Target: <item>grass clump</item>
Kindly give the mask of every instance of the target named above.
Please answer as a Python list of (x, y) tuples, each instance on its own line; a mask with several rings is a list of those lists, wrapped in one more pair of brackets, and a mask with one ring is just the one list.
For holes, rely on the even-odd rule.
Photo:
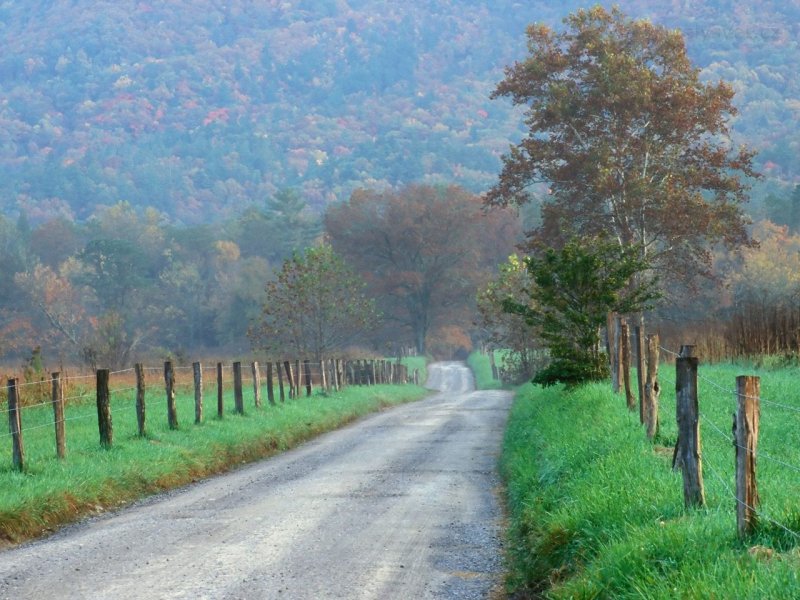
[[(506, 432), (501, 469), (506, 482), (510, 521), (508, 552), (510, 589), (520, 597), (585, 598), (796, 598), (800, 560), (800, 538), (764, 519), (753, 537), (741, 541), (736, 534), (734, 506), (734, 450), (729, 439), (731, 415), (735, 410), (734, 381), (743, 368), (729, 365), (701, 368), (699, 391), (707, 508), (696, 510), (684, 509), (681, 474), (671, 471), (672, 447), (675, 441), (674, 366), (662, 365), (661, 434), (654, 445), (647, 441), (636, 413), (627, 412), (622, 396), (613, 395), (607, 383), (591, 384), (571, 390), (523, 386), (514, 403)], [(759, 460), (758, 478), (762, 512), (788, 529), (800, 532), (800, 513), (794, 501), (798, 472), (764, 458)], [(785, 463), (800, 466), (796, 413), (763, 403), (759, 449)], [(800, 396), (792, 385), (794, 372), (771, 371), (762, 378), (762, 399), (780, 398), (783, 405), (800, 408)]]
[(170, 430), (167, 425), (165, 401), (155, 393), (148, 399), (147, 436), (138, 437), (134, 392), (130, 390), (113, 393), (111, 402), (115, 444), (107, 450), (99, 446), (96, 406), (90, 401), (71, 402), (67, 406), (67, 457), (63, 462), (56, 459), (51, 407), (45, 405), (23, 409), (23, 431), (25, 435), (26, 469), (22, 474), (12, 470), (10, 456), (0, 470), (0, 542), (15, 543), (35, 537), (82, 517), (127, 503), (147, 495), (186, 484), (206, 476), (228, 470), (238, 465), (272, 455), (379, 409), (421, 398), (428, 392), (421, 387), (380, 385), (368, 387), (351, 386), (342, 391), (301, 397), (271, 406), (266, 403), (266, 393), (262, 393), (265, 405), (257, 409), (249, 401), (243, 415), (235, 414), (232, 391), (225, 392), (225, 417), (217, 419), (215, 390), (206, 390), (206, 417), (201, 424), (194, 424), (194, 398), (191, 389), (180, 390), (176, 399), (180, 424), (179, 430)]

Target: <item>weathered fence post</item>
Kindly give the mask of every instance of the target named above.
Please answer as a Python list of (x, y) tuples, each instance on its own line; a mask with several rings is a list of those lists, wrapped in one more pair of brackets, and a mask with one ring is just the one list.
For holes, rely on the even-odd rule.
[(490, 364), (492, 375), (493, 380), (499, 380), (499, 374), (498, 369), (496, 365), (495, 358), (494, 349), (489, 351)]
[(12, 464), (14, 469), (18, 471), (23, 471), (25, 462), (24, 451), (24, 447), (22, 433), (20, 400), (18, 394), (18, 379), (12, 378), (7, 381), (8, 412), (9, 418), (9, 429), (12, 440)]
[(323, 391), (328, 392), (331, 390), (328, 384), (329, 380), (328, 368), (328, 361), (320, 356), (320, 386)]
[(284, 363), (284, 367), (287, 380), (287, 385), (289, 389), (289, 398), (293, 398), (295, 395), (295, 387), (294, 380), (291, 363), (288, 359)]
[(738, 535), (744, 538), (755, 530), (757, 519), (756, 509), (760, 502), (757, 489), (756, 476), (756, 455), (759, 429), (760, 409), (760, 378), (751, 376), (740, 376), (736, 378), (738, 407), (733, 424), (734, 442), (736, 453), (736, 493), (737, 503), (736, 510)]
[(218, 419), (222, 419), (224, 414), (224, 379), (223, 364), (219, 361), (216, 366), (217, 380), (217, 415)]
[(646, 378), (644, 386), (643, 419), (645, 425), (647, 437), (652, 441), (658, 433), (659, 427), (659, 410), (660, 386), (658, 381), (659, 353), (659, 337), (657, 334), (647, 335), (646, 345), (647, 359), (647, 369)]
[(337, 382), (337, 386), (338, 390), (343, 389), (347, 384), (345, 370), (345, 363), (344, 359), (335, 359), (335, 369)]
[(275, 405), (275, 399), (273, 387), (273, 364), (270, 360), (266, 364), (267, 390), (267, 395), (269, 404), (273, 406)]
[(109, 377), (109, 369), (102, 369), (96, 371), (96, 399), (98, 415), (98, 422), (100, 442), (101, 446), (108, 448), (112, 446), (113, 440), (113, 427), (110, 406)]
[(312, 392), (312, 386), (310, 366), (310, 362), (307, 358), (303, 362), (304, 377), (305, 379), (306, 397), (311, 396)]
[(244, 412), (243, 393), (242, 388), (242, 375), (241, 362), (233, 362), (234, 392), (235, 412), (242, 415)]
[(620, 388), (619, 369), (619, 331), (617, 325), (618, 322), (616, 313), (608, 313), (607, 320), (607, 345), (612, 383), (612, 389), (614, 393), (618, 393)]
[(637, 381), (638, 387), (638, 395), (640, 419), (640, 423), (644, 424), (644, 405), (646, 374), (646, 364), (645, 355), (646, 349), (644, 328), (640, 325), (636, 325), (634, 329), (634, 337), (635, 341), (634, 348), (636, 355)]
[(145, 377), (144, 366), (140, 363), (135, 363), (136, 385), (137, 389), (136, 394), (136, 407), (138, 431), (138, 435), (143, 438), (146, 434), (146, 412), (145, 389)]
[(64, 459), (66, 455), (65, 422), (64, 419), (64, 391), (62, 385), (60, 372), (51, 373), (51, 380), (52, 384), (51, 393), (52, 402), (54, 413), (55, 434), (56, 442), (56, 454), (59, 459)]
[(193, 369), (194, 392), (195, 404), (195, 423), (198, 424), (202, 422), (203, 418), (203, 387), (202, 366), (200, 362), (193, 362)]
[(175, 377), (172, 361), (165, 361), (164, 366), (165, 389), (167, 402), (168, 416), (168, 425), (171, 430), (176, 430), (179, 426), (176, 406), (175, 401)]
[(678, 427), (678, 439), (675, 449), (673, 468), (680, 468), (683, 475), (684, 498), (686, 506), (704, 506), (705, 500), (703, 483), (697, 385), (698, 359), (693, 356), (693, 346), (683, 346), (680, 355), (676, 360), (676, 416)]
[(628, 324), (626, 319), (620, 319), (620, 326), (621, 354), (621, 371), (627, 407), (632, 412), (636, 410), (636, 403), (631, 388), (631, 379), (630, 375), (631, 365), (630, 337)]
[(260, 374), (259, 365), (257, 361), (253, 361), (251, 366), (252, 372), (254, 395), (254, 403), (255, 407), (262, 407), (261, 392), (261, 379)]
[(284, 403), (285, 401), (285, 393), (283, 379), (283, 375), (281, 370), (281, 366), (280, 362), (276, 362), (276, 366), (277, 374), (279, 385), (279, 397), (281, 402)]
[(299, 399), (300, 395), (301, 381), (300, 360), (295, 358), (294, 372), (295, 376), (294, 377), (294, 382), (295, 386), (294, 397)]

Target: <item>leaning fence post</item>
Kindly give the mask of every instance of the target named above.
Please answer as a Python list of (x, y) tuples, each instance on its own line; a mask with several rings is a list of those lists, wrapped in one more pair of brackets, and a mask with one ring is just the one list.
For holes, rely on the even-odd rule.
[(21, 407), (19, 406), (18, 387), (18, 379), (12, 378), (7, 381), (9, 428), (12, 440), (12, 456), (13, 468), (18, 471), (24, 471), (24, 447), (22, 435), (21, 418)]
[(757, 521), (756, 509), (759, 503), (756, 479), (756, 455), (759, 429), (760, 407), (760, 378), (751, 376), (740, 376), (736, 378), (737, 390), (737, 412), (734, 418), (733, 428), (736, 459), (736, 493), (737, 503), (736, 510), (738, 535), (744, 537), (753, 532)]
[(217, 380), (217, 415), (218, 419), (222, 419), (224, 415), (224, 385), (223, 364), (219, 361), (216, 366)]
[(698, 359), (693, 356), (693, 346), (683, 346), (680, 355), (676, 360), (676, 416), (678, 427), (678, 439), (675, 449), (673, 467), (681, 469), (683, 476), (684, 499), (686, 506), (703, 506), (705, 502), (703, 483), (697, 385)]
[(135, 364), (136, 384), (137, 389), (136, 396), (136, 408), (137, 416), (138, 434), (140, 437), (144, 437), (146, 433), (146, 415), (145, 392), (145, 377), (144, 368), (141, 363)]
[(233, 362), (234, 391), (235, 411), (239, 414), (243, 414), (244, 412), (243, 394), (242, 387), (242, 375), (241, 362)]
[(51, 395), (54, 414), (55, 433), (57, 457), (60, 459), (64, 459), (66, 455), (65, 424), (64, 417), (64, 391), (62, 385), (60, 372), (51, 373), (52, 389), (52, 395)]
[(287, 380), (287, 384), (289, 391), (289, 399), (293, 398), (295, 394), (295, 390), (294, 379), (290, 360), (285, 360), (283, 364)]
[(261, 379), (260, 374), (259, 365), (257, 361), (253, 361), (251, 366), (252, 372), (253, 383), (254, 393), (254, 403), (255, 407), (262, 407), (261, 392)]
[(179, 426), (175, 401), (175, 379), (173, 365), (171, 361), (165, 361), (164, 366), (165, 389), (167, 402), (168, 422), (169, 428), (172, 430), (178, 429)]
[(647, 357), (647, 372), (644, 384), (643, 419), (645, 426), (648, 439), (653, 440), (658, 433), (659, 427), (659, 408), (660, 386), (658, 380), (659, 354), (659, 337), (657, 334), (647, 335), (646, 347)]
[(200, 424), (203, 418), (203, 390), (202, 367), (201, 362), (193, 362), (193, 369), (194, 390), (195, 404), (195, 423)]
[(108, 448), (112, 446), (113, 440), (113, 427), (110, 406), (109, 377), (109, 369), (102, 369), (96, 371), (96, 399), (98, 415), (98, 422), (100, 441), (101, 446)]

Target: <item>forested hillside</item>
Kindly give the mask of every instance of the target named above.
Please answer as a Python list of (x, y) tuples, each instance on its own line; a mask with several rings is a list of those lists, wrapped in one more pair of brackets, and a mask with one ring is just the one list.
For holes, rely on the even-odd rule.
[[(347, 198), (353, 189), (419, 182), (453, 182), (479, 192), (490, 186), (499, 171), (499, 156), (521, 133), (520, 115), (504, 101), (488, 99), (505, 66), (524, 55), (524, 25), (537, 20), (555, 24), (582, 1), (438, 0), (389, 3), (372, 0), (229, 1), (221, 3), (199, 0), (145, 1), (33, 0), (0, 3), (0, 28), (5, 46), (0, 62), (0, 200), (5, 215), (24, 210), (32, 223), (56, 215), (83, 221), (99, 206), (128, 200), (134, 207), (153, 207), (176, 224), (208, 222), (232, 216), (288, 187), (295, 187), (313, 208)], [(654, 2), (641, 0), (619, 2), (624, 12), (685, 30), (691, 57), (710, 79), (722, 78), (734, 84), (741, 113), (734, 126), (737, 137), (760, 150), (759, 163), (766, 175), (790, 183), (800, 175), (796, 134), (800, 112), (799, 48), (800, 6), (791, 2), (740, 0)]]

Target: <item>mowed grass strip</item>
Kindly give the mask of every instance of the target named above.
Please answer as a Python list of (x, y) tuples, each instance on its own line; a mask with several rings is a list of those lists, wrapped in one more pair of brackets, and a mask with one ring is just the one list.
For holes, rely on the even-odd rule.
[(176, 398), (180, 428), (176, 431), (168, 429), (166, 400), (163, 389), (154, 384), (147, 391), (147, 436), (138, 437), (134, 390), (112, 391), (111, 403), (114, 437), (111, 449), (100, 448), (96, 407), (92, 398), (68, 403), (66, 412), (67, 456), (63, 462), (56, 458), (52, 408), (48, 404), (24, 409), (22, 413), (26, 464), (23, 474), (11, 469), (11, 440), (7, 435), (0, 438), (6, 449), (0, 472), (0, 541), (15, 543), (36, 537), (60, 526), (96, 512), (123, 505), (141, 497), (183, 485), (247, 462), (266, 457), (290, 448), (319, 434), (337, 428), (373, 411), (422, 398), (428, 393), (424, 388), (412, 385), (351, 386), (342, 391), (328, 394), (317, 392), (307, 398), (303, 388), (301, 397), (280, 403), (276, 389), (276, 406), (268, 405), (266, 391), (262, 391), (263, 406), (257, 409), (253, 404), (252, 387), (245, 386), (245, 415), (235, 414), (233, 392), (228, 385), (224, 394), (225, 413), (222, 419), (217, 418), (216, 386), (206, 385), (204, 397), (204, 422), (194, 424), (194, 395), (190, 386), (181, 386)]
[[(796, 502), (800, 481), (800, 400), (797, 369), (762, 371), (734, 365), (700, 367), (699, 400), (707, 508), (696, 510), (684, 509), (681, 475), (670, 470), (675, 436), (674, 365), (661, 366), (661, 434), (654, 445), (647, 441), (637, 413), (628, 413), (622, 396), (611, 393), (609, 384), (593, 384), (570, 390), (522, 386), (514, 403), (505, 437), (501, 469), (506, 482), (510, 522), (508, 541), (508, 588), (519, 597), (582, 598), (797, 598), (800, 552), (800, 503)], [(753, 374), (762, 376), (762, 398), (773, 403), (762, 403), (757, 476), (763, 511), (774, 523), (762, 518), (757, 534), (746, 540), (737, 539), (734, 507), (734, 449), (729, 437), (735, 405), (735, 375)]]

